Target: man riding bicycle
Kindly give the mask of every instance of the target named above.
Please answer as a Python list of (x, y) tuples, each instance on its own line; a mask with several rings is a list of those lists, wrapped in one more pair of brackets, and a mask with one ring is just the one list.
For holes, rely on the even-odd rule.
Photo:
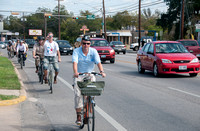
[(34, 59), (35, 59), (35, 61), (36, 71), (34, 72), (38, 73), (39, 65), (40, 61), (40, 57), (42, 60), (44, 57), (44, 47), (43, 43), (44, 37), (43, 39), (40, 35), (37, 40), (37, 43), (35, 44), (34, 45), (32, 54)]
[(18, 54), (18, 61), (19, 59), (21, 54), (23, 54), (23, 66), (25, 66), (26, 54), (26, 47), (24, 43), (25, 42), (21, 40), (20, 42), (21, 43), (17, 45), (16, 56), (16, 58)]
[[(45, 84), (49, 83), (48, 82), (47, 77), (47, 71), (49, 62), (52, 62), (53, 64), (54, 69), (55, 71), (54, 84), (58, 83), (57, 82), (57, 76), (59, 72), (59, 69), (58, 62), (61, 62), (60, 52), (59, 51), (59, 47), (57, 43), (58, 42), (53, 41), (53, 33), (51, 32), (49, 32), (48, 35), (43, 43), (44, 43), (44, 74)], [(56, 57), (58, 54), (58, 61), (57, 63)]]
[[(85, 76), (79, 76), (79, 73), (91, 73), (94, 69), (96, 63), (97, 65), (101, 75), (104, 77), (107, 75), (104, 72), (99, 55), (96, 49), (90, 47), (91, 41), (90, 43), (90, 39), (88, 36), (84, 36), (82, 39), (81, 43), (81, 47), (77, 48), (74, 50), (72, 58), (74, 75), (75, 78), (74, 89), (75, 98), (74, 96), (75, 106), (75, 108), (77, 116), (76, 124), (79, 125), (81, 124), (81, 110), (83, 107), (83, 103), (81, 97), (81, 93), (77, 85), (77, 81), (82, 81), (84, 77)], [(92, 79), (92, 81), (95, 81), (95, 79), (94, 75), (91, 75)]]

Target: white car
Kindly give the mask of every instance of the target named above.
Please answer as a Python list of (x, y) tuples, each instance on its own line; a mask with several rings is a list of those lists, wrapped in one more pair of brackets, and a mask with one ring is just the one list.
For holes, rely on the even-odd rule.
[(0, 47), (1, 49), (5, 49), (6, 47), (7, 46), (3, 43), (5, 42), (0, 41)]
[(130, 45), (130, 49), (133, 49), (134, 51), (138, 51), (139, 47), (139, 44), (137, 43), (133, 43), (131, 44)]
[[(131, 44), (130, 45), (130, 49), (133, 49), (133, 51), (138, 51), (139, 49), (139, 44), (137, 43), (133, 43)], [(144, 44), (151, 42), (153, 41), (150, 39), (142, 39), (146, 42)]]

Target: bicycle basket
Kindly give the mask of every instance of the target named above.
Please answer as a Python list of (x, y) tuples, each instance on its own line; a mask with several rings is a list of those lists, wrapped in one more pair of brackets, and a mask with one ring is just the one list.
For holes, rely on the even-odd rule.
[(88, 81), (82, 82), (78, 81), (77, 84), (81, 92), (81, 95), (90, 96), (97, 96), (101, 95), (103, 90), (104, 90), (105, 82), (103, 81), (89, 82)]

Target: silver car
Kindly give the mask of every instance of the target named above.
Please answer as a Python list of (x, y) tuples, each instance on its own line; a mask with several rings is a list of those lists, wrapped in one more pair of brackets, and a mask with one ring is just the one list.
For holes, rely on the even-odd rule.
[(7, 46), (3, 43), (5, 42), (0, 41), (0, 47), (1, 49), (5, 49), (6, 47)]
[(111, 40), (110, 45), (115, 51), (115, 53), (116, 51), (118, 55), (120, 52), (123, 52), (123, 54), (126, 54), (126, 46), (120, 41), (112, 41)]

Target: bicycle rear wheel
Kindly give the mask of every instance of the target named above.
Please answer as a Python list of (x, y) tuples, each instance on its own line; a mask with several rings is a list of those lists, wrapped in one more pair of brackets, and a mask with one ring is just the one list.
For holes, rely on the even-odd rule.
[(40, 68), (40, 74), (41, 84), (43, 84), (44, 71), (43, 70), (43, 65), (41, 65)]
[(21, 54), (20, 56), (20, 64), (22, 70), (23, 68), (23, 58)]
[(88, 131), (94, 131), (95, 127), (95, 114), (94, 107), (94, 103), (91, 102), (91, 97), (89, 98), (90, 100), (89, 101), (89, 105), (87, 113), (88, 113)]

